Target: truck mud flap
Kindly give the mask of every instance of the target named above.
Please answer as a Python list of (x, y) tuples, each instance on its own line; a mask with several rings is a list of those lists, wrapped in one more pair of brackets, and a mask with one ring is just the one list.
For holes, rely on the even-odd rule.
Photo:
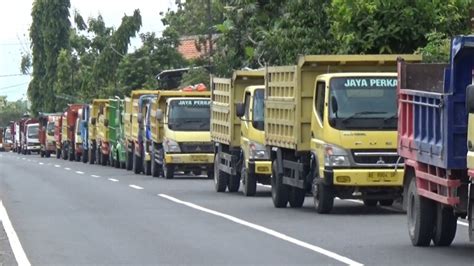
[(236, 156), (227, 153), (221, 152), (220, 153), (220, 159), (223, 160), (224, 160), (224, 164), (220, 163), (219, 166), (219, 170), (221, 170), (226, 173), (231, 175), (235, 175), (237, 174), (236, 169), (236, 167), (231, 167), (234, 166), (237, 164), (237, 160)]

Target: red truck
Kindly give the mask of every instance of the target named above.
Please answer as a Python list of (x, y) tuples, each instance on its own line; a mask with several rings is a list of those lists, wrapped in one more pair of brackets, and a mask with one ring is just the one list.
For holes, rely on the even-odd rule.
[(61, 119), (61, 113), (40, 113), (39, 118), (39, 131), (40, 153), (41, 157), (45, 157), (49, 158), (52, 153), (56, 153), (56, 149), (55, 134), (55, 125), (56, 121)]
[(81, 159), (82, 153), (82, 145), (78, 145), (81, 140), (76, 139), (78, 129), (77, 126), (78, 116), (79, 118), (84, 104), (70, 104), (62, 115), (61, 118), (61, 142), (62, 140), (61, 150), (62, 158), (65, 160), (69, 159), (71, 161), (75, 160), (78, 161)]

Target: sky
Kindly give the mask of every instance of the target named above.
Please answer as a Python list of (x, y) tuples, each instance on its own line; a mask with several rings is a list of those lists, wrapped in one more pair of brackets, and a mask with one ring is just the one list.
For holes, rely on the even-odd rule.
[[(20, 99), (26, 99), (26, 94), (30, 76), (21, 75), (20, 66), (22, 54), (26, 53), (30, 51), (29, 30), (31, 23), (31, 8), (34, 0), (16, 0), (11, 2), (7, 7), (0, 9), (0, 96), (7, 96), (7, 100), (12, 101)], [(70, 15), (73, 16), (74, 10), (78, 10), (81, 15), (85, 18), (94, 17), (101, 14), (107, 26), (112, 26), (116, 28), (120, 25), (121, 20), (124, 15), (132, 15), (135, 9), (140, 9), (142, 20), (142, 26), (140, 32), (154, 32), (160, 35), (163, 28), (161, 20), (160, 12), (166, 12), (169, 8), (175, 9), (175, 0), (131, 0), (133, 1), (121, 0), (112, 1), (106, 0), (70, 0), (71, 4)], [(140, 40), (137, 38), (132, 41), (131, 48), (140, 47)]]

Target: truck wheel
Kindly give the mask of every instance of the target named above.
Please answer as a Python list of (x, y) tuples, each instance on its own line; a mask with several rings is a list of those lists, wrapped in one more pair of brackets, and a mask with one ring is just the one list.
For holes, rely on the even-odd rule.
[(314, 193), (313, 198), (314, 196), (314, 204), (315, 208), (318, 213), (323, 214), (330, 213), (333, 207), (334, 203), (334, 193), (331, 187), (320, 182), (315, 185)]
[(133, 169), (133, 157), (134, 151), (133, 153), (134, 148), (132, 145), (132, 152), (128, 152), (127, 150), (126, 163), (126, 170), (128, 170), (129, 171)]
[(363, 202), (366, 207), (375, 207), (377, 205), (378, 201), (379, 200), (369, 199), (364, 199)]
[(242, 165), (241, 174), (243, 185), (243, 194), (246, 196), (253, 196), (257, 193), (256, 192), (257, 183), (255, 174), (250, 174), (245, 166), (245, 164), (243, 161)]
[(206, 173), (207, 171), (207, 178), (210, 179), (214, 179), (214, 172), (213, 167), (208, 167)]
[(94, 164), (95, 162), (95, 149), (92, 144), (88, 151), (89, 155), (89, 164)]
[(392, 206), (394, 202), (394, 200), (392, 199), (387, 199), (383, 200), (379, 200), (379, 204), (382, 206)]
[(75, 159), (74, 149), (70, 147), (68, 148), (69, 156), (69, 161), (74, 161)]
[(46, 151), (45, 153), (45, 157), (48, 158), (52, 157), (51, 156), (51, 152), (50, 151)]
[(144, 169), (145, 167), (144, 171), (145, 175), (151, 175), (151, 161), (146, 161), (144, 165)]
[(40, 151), (40, 156), (41, 158), (45, 157), (45, 152), (44, 151)]
[(156, 162), (156, 157), (155, 152), (156, 151), (152, 150), (151, 159), (151, 173), (153, 177), (159, 177), (160, 175), (160, 169), (161, 165)]
[(215, 155), (214, 166), (214, 180), (215, 188), (216, 192), (225, 192), (227, 187), (228, 179), (228, 174), (224, 172), (219, 169), (220, 159), (220, 157), (218, 153)]
[(301, 208), (303, 205), (305, 199), (306, 191), (302, 189), (295, 187), (291, 187), (289, 193), (289, 203), (292, 208)]
[(88, 161), (88, 152), (84, 151), (83, 150), (82, 161), (83, 163), (87, 163)]
[(166, 180), (167, 179), (174, 179), (174, 171), (175, 173), (174, 165), (171, 165), (163, 163), (163, 174)]
[(103, 166), (107, 166), (109, 159), (108, 155), (104, 154), (101, 152), (101, 165)]
[(436, 217), (432, 239), (435, 246), (449, 246), (454, 239), (456, 233), (457, 227), (457, 218), (454, 214), (452, 207), (444, 206), (440, 203), (437, 203), (436, 213)]
[(56, 149), (56, 158), (59, 159), (61, 158), (61, 150), (60, 149)]
[(282, 183), (282, 176), (278, 174), (277, 173), (277, 160), (274, 160), (272, 164), (272, 171), (271, 186), (272, 198), (274, 206), (274, 207), (279, 208), (284, 208), (287, 206), (289, 195), (289, 187), (286, 185)]
[(140, 174), (142, 171), (141, 167), (142, 165), (141, 157), (137, 156), (134, 151), (133, 154), (133, 170), (135, 174)]
[(122, 169), (126, 169), (126, 163), (124, 162), (120, 162), (120, 168)]
[(429, 199), (419, 196), (417, 192), (416, 183), (416, 179), (417, 178), (413, 177), (410, 183), (407, 196), (407, 210), (408, 230), (411, 241), (414, 246), (429, 246), (433, 235), (434, 222), (435, 214), (435, 205), (433, 201)]
[(80, 162), (81, 160), (81, 155), (75, 155), (75, 160), (76, 162)]
[(230, 192), (237, 192), (239, 190), (240, 184), (240, 176), (236, 174), (237, 175), (229, 175), (229, 180), (227, 185), (229, 193)]
[(115, 159), (116, 158), (114, 161), (114, 167), (116, 168), (120, 168), (121, 166), (121, 164), (119, 154), (117, 150), (116, 155)]

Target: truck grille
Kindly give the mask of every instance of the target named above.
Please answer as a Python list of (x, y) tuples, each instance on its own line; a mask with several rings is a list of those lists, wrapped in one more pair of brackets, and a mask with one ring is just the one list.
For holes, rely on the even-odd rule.
[(396, 150), (352, 150), (353, 161), (357, 164), (366, 164), (383, 165), (390, 164), (403, 163), (403, 157), (399, 161), (399, 156)]
[(213, 151), (213, 147), (211, 143), (180, 143), (180, 148), (183, 153), (212, 153)]

